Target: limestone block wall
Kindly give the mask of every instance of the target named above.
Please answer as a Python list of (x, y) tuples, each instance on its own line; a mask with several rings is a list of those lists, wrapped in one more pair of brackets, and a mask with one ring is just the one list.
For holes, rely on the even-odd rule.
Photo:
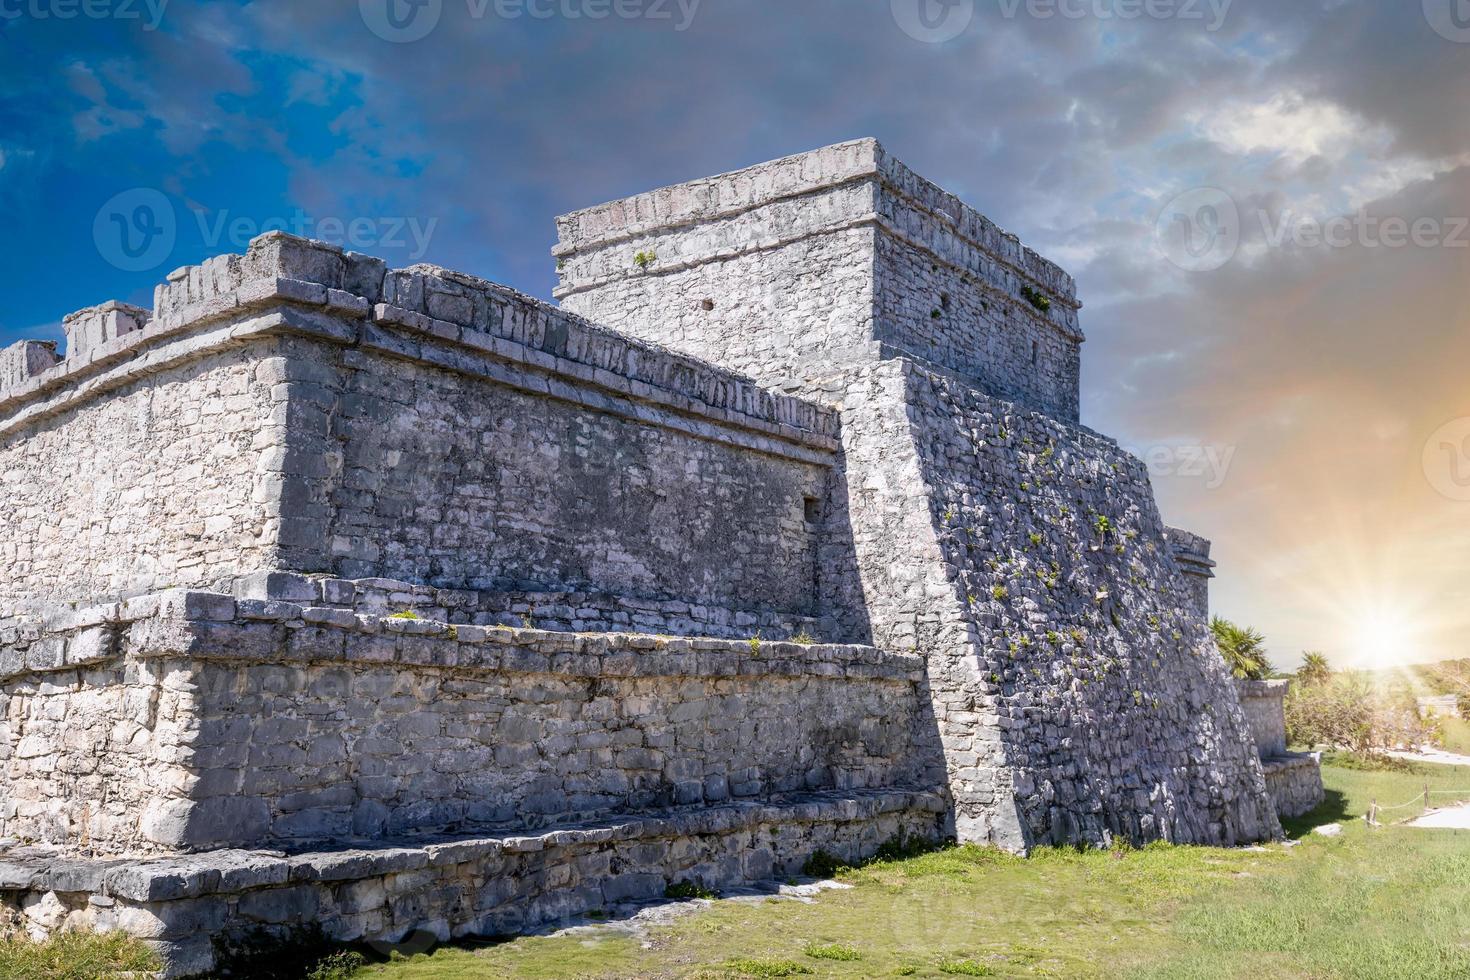
[(1189, 607), (1200, 621), (1208, 622), (1210, 618), (1209, 592), (1211, 579), (1215, 577), (1216, 563), (1210, 557), (1212, 543), (1198, 534), (1171, 527), (1164, 530), (1175, 561), (1184, 577)]
[(139, 815), (151, 801), (184, 791), (194, 778), (181, 763), (190, 737), (192, 697), (189, 683), (154, 662), (120, 659), (108, 610), (95, 609), (57, 619), (46, 625), (13, 619), (0, 621), (0, 836), (66, 842), (82, 851), (96, 847), (128, 849), (140, 840)]
[(838, 367), (901, 355), (955, 371), (992, 392), (1071, 420), (1077, 417), (1081, 341), (1074, 284), (1068, 275), (945, 191), (913, 173), (872, 140), (858, 140), (590, 208), (558, 218), (561, 285), (555, 293), (565, 307), (621, 329), (730, 365), (774, 385), (827, 377)]
[(1290, 682), (1286, 680), (1266, 681), (1235, 679), (1234, 685), (1240, 704), (1256, 746), (1263, 757), (1278, 756), (1286, 753), (1287, 745), (1284, 715), (1284, 700), (1288, 692)]
[(241, 569), (269, 564), (274, 557), (275, 513), (267, 501), (278, 472), (274, 455), (285, 442), (285, 404), (269, 361), (283, 351), (267, 340), (249, 350), (222, 341), (215, 349), (144, 375), (122, 370), (114, 386), (67, 387), (43, 398), (6, 400), (0, 389), (0, 490), (5, 498), (6, 520), (0, 524), (0, 602), (25, 598), (70, 599), (129, 594), (157, 588), (215, 583)]
[(0, 582), (0, 600), (122, 597), (165, 586), (220, 586), (269, 568), (403, 581), (516, 596), (601, 596), (579, 623), (610, 629), (636, 608), (641, 626), (656, 629), (660, 609), (680, 624), (707, 622), (748, 636), (767, 625), (786, 636), (818, 615), (817, 553), (834, 450), (836, 417), (812, 404), (762, 390), (745, 378), (598, 327), (491, 283), (429, 267), (390, 272), (379, 261), (275, 233), (256, 240), (245, 256), (223, 256), (176, 273), (158, 291), (153, 316), (110, 303), (72, 318), (77, 345), (65, 360), (0, 390), (0, 466), (17, 518), (0, 528), (0, 555), (15, 572)]
[[(779, 640), (799, 635), (836, 641), (829, 620), (766, 611), (748, 612), (678, 600), (642, 600), (612, 593), (452, 590), (382, 578), (355, 580), (326, 578), (306, 584), (306, 595), (313, 597), (319, 588), (325, 604), (368, 614), (387, 615), (412, 612), (421, 617), (452, 624), (491, 625), (534, 628), (562, 632), (626, 632), (743, 639)], [(299, 577), (280, 573), (236, 583), (235, 593), (250, 598), (300, 598)]]
[(1263, 681), (1234, 679), (1236, 693), (1261, 758), (1268, 788), (1278, 815), (1284, 819), (1300, 816), (1316, 808), (1326, 798), (1320, 766), (1320, 753), (1288, 752), (1283, 703), (1289, 692), (1290, 682), (1286, 680)]
[(114, 852), (311, 843), (501, 825), (525, 828), (614, 812), (764, 798), (782, 792), (909, 786), (937, 745), (920, 733), (921, 660), (866, 648), (501, 629), (352, 613), (341, 608), (176, 591), (76, 613), (51, 625), (19, 624), (7, 628), (0, 656), (5, 711), (0, 756), (5, 762), (0, 835)]
[(845, 493), (871, 636), (877, 645), (926, 651), (929, 695), (946, 748), (947, 774), (959, 835), (1021, 849), (1046, 841), (1106, 840), (1111, 836), (1221, 844), (1272, 837), (1279, 832), (1250, 734), (1204, 624), (1188, 609), (1185, 584), (1169, 552), (1143, 464), (1096, 435), (1003, 401), (908, 361), (894, 361), (847, 378), (843, 396)]

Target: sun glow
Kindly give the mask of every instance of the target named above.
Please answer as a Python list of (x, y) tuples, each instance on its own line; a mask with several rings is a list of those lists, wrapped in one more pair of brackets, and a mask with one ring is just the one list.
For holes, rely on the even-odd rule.
[(1384, 670), (1401, 666), (1423, 659), (1423, 651), (1415, 624), (1401, 611), (1389, 608), (1377, 608), (1364, 613), (1357, 633), (1352, 642), (1352, 658), (1356, 666), (1374, 670)]

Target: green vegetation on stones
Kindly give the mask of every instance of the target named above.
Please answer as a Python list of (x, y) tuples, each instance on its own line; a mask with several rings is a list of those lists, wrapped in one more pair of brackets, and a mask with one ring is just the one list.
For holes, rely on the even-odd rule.
[(714, 892), (693, 881), (683, 881), (669, 884), (665, 890), (665, 898), (677, 900), (706, 899), (712, 899), (716, 897)]

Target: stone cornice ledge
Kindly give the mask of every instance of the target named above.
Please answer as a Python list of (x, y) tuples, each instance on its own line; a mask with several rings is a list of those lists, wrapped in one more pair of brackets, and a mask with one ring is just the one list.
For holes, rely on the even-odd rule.
[[(780, 420), (798, 414), (790, 411), (750, 413), (753, 399), (741, 390), (755, 384), (709, 367), (714, 379), (691, 376), (692, 388), (709, 399), (566, 357), (558, 356), (488, 332), (358, 297), (314, 283), (277, 277), (246, 282), (230, 293), (152, 321), (148, 327), (96, 345), (85, 359), (66, 359), (20, 387), (0, 392), (0, 435), (162, 370), (265, 335), (294, 334), (412, 360), (717, 441), (733, 442), (758, 451), (826, 466), (839, 445), (827, 430), (832, 413), (804, 402), (823, 423), (815, 431)], [(761, 392), (762, 398), (795, 402), (799, 399)], [(662, 350), (648, 349), (646, 356), (664, 356)]]
[(579, 677), (676, 677), (699, 678), (779, 677), (914, 684), (923, 680), (924, 663), (919, 656), (886, 652), (869, 646), (733, 640), (702, 638), (676, 638), (624, 633), (566, 633), (502, 627), (454, 625), (426, 620), (360, 614), (344, 609), (189, 590), (172, 590), (94, 607), (62, 610), (43, 620), (8, 620), (0, 628), (0, 681), (99, 666), (126, 656), (141, 659), (168, 658), (258, 664), (344, 664), (365, 667), (433, 668), (468, 673), (552, 674)]

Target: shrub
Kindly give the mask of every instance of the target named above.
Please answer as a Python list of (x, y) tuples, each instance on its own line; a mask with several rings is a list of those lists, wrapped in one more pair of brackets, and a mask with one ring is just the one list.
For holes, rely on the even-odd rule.
[(712, 899), (716, 897), (714, 893), (693, 880), (669, 884), (665, 889), (665, 898), (680, 900), (701, 899)]
[(1420, 717), (1414, 696), (1407, 690), (1385, 690), (1374, 683), (1370, 675), (1354, 671), (1339, 673), (1326, 682), (1315, 684), (1293, 683), (1286, 700), (1285, 710), (1288, 741), (1297, 744), (1345, 749), (1370, 760), (1396, 748), (1416, 745), (1432, 739), (1435, 726)]
[(831, 878), (840, 870), (847, 866), (845, 862), (824, 850), (818, 849), (803, 865), (803, 874), (809, 877), (820, 878)]
[(775, 978), (814, 974), (813, 969), (792, 961), (744, 959), (727, 961), (723, 966), (727, 970), (745, 976), (760, 978)]
[(305, 976), (305, 980), (349, 980), (368, 963), (362, 954), (352, 951), (339, 951), (331, 954), (317, 963)]
[(856, 961), (862, 958), (858, 950), (853, 947), (842, 944), (828, 944), (822, 945), (813, 943), (808, 945), (804, 951), (810, 958), (838, 961)]
[(949, 975), (978, 976), (992, 976), (995, 972), (993, 967), (970, 960), (952, 960), (943, 962), (938, 967), (940, 972)]

